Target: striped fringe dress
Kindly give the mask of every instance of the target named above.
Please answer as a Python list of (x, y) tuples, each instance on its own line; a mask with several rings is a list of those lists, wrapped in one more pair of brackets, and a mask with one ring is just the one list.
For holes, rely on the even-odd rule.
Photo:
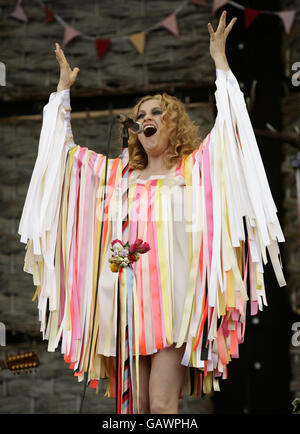
[[(228, 363), (239, 355), (239, 344), (245, 340), (246, 306), (250, 302), (250, 312), (253, 316), (267, 304), (264, 280), (264, 266), (267, 262), (267, 249), (279, 286), (285, 285), (278, 243), (285, 241), (242, 93), (233, 72), (217, 70), (216, 93), (217, 116), (213, 128), (196, 150), (165, 175), (141, 179), (139, 170), (131, 171), (128, 176), (128, 211), (130, 244), (138, 238), (149, 243), (151, 249), (130, 267), (124, 268), (120, 276), (121, 300), (121, 334), (125, 334), (126, 314), (129, 318), (131, 334), (130, 353), (139, 356), (151, 354), (170, 345), (185, 346), (182, 364), (188, 367), (182, 395), (197, 395), (219, 389), (219, 378), (226, 379)], [(110, 271), (111, 241), (122, 238), (122, 158), (108, 159), (106, 201), (102, 201), (106, 157), (74, 144), (70, 121), (70, 90), (52, 93), (43, 111), (43, 121), (37, 157), (19, 225), (21, 242), (26, 244), (24, 271), (33, 275), (43, 340), (48, 340), (48, 351), (55, 351), (59, 345), (66, 361), (80, 382), (87, 375), (90, 386), (96, 388), (100, 379), (108, 379), (106, 396), (115, 397), (115, 370), (117, 315), (117, 293), (119, 274)], [(92, 316), (97, 281), (98, 285), (95, 321), (93, 325)], [(100, 251), (101, 255), (99, 283), (97, 279), (97, 265)], [(87, 366), (90, 344), (92, 348), (91, 365)], [(103, 210), (104, 218), (101, 247), (100, 236)]]

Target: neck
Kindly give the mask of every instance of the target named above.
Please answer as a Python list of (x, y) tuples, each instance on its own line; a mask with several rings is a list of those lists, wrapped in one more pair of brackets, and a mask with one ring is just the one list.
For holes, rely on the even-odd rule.
[(160, 172), (164, 172), (168, 170), (168, 169), (165, 165), (161, 156), (158, 157), (148, 156), (148, 163), (146, 168), (147, 172), (155, 174), (159, 174)]

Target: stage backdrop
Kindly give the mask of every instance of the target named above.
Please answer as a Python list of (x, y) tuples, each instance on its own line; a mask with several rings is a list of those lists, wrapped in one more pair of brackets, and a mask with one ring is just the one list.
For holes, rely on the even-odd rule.
[[(53, 50), (55, 41), (65, 45), (65, 53), (72, 67), (78, 66), (81, 70), (72, 92), (72, 122), (76, 144), (104, 153), (109, 127), (113, 114), (130, 108), (139, 96), (158, 91), (167, 91), (184, 101), (192, 117), (200, 123), (204, 137), (214, 122), (214, 66), (209, 56), (208, 20), (215, 25), (222, 9), (227, 8), (229, 17), (238, 16), (239, 21), (228, 42), (228, 57), (249, 105), (249, 111), (255, 127), (269, 132), (267, 122), (279, 131), (293, 134), (300, 125), (299, 107), (300, 101), (297, 77), (292, 78), (300, 58), (300, 13), (296, 12), (288, 32), (283, 21), (277, 14), (261, 14), (260, 10), (285, 11), (300, 10), (300, 0), (268, 1), (237, 1), (239, 8), (231, 2), (218, 1), (224, 5), (212, 17), (213, 1), (151, 0), (107, 0), (99, 1), (59, 0), (50, 4), (37, 0), (0, 0), (0, 60), (6, 67), (6, 82), (0, 77), (0, 318), (6, 329), (6, 346), (0, 346), (0, 357), (19, 351), (35, 351), (40, 359), (40, 368), (29, 376), (13, 376), (8, 370), (0, 373), (1, 401), (0, 413), (78, 413), (83, 385), (76, 380), (59, 353), (48, 353), (40, 335), (36, 304), (31, 301), (34, 291), (32, 277), (23, 273), (24, 245), (20, 245), (17, 231), (21, 212), (37, 152), (42, 109), (55, 89), (60, 75)], [(240, 361), (233, 361), (229, 381), (221, 383), (221, 392), (197, 401), (185, 400), (179, 404), (182, 413), (231, 413), (288, 412), (292, 410), (291, 400), (300, 395), (300, 376), (299, 367), (300, 347), (292, 337), (292, 325), (299, 321), (300, 299), (300, 266), (296, 176), (297, 145), (257, 135), (271, 188), (277, 203), (287, 242), (282, 252), (289, 287), (281, 289), (266, 270), (267, 293), (270, 305), (256, 323), (249, 319)], [(103, 397), (103, 385), (99, 395), (88, 389), (84, 409), (86, 413), (111, 413), (115, 411), (114, 402)], [(112, 157), (120, 153), (119, 130), (113, 132)], [(245, 29), (246, 12), (256, 19)], [(257, 9), (255, 13), (243, 10), (244, 6)], [(283, 376), (278, 366), (278, 355), (283, 366)], [(262, 28), (268, 29), (268, 37), (260, 32)]]

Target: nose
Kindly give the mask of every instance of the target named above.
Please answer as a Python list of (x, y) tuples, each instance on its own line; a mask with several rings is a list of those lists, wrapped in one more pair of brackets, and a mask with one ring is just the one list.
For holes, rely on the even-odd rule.
[(153, 120), (151, 113), (146, 113), (143, 120), (143, 123), (148, 122), (151, 120)]

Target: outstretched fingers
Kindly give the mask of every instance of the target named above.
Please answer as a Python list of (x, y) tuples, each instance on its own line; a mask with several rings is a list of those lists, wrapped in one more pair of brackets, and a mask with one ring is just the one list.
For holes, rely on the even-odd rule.
[(210, 35), (212, 36), (214, 33), (213, 27), (212, 27), (211, 23), (208, 23), (208, 30)]
[(224, 31), (226, 38), (232, 29), (234, 25), (237, 20), (236, 16), (235, 18), (232, 19)]
[(227, 37), (234, 25), (237, 20), (237, 19), (235, 16), (226, 27), (226, 18), (227, 12), (225, 11), (222, 12), (218, 25), (217, 29), (215, 32), (214, 30), (211, 24), (212, 23), (208, 23), (208, 30), (210, 35), (212, 36), (214, 35), (219, 36), (223, 34)]
[(219, 23), (217, 28), (216, 33), (223, 33), (226, 27), (226, 18), (227, 12), (225, 11), (223, 11), (220, 18)]
[(56, 54), (56, 57), (59, 63), (63, 63), (63, 62), (67, 63), (67, 60), (66, 59), (63, 51), (58, 43), (56, 43), (56, 49), (54, 50)]

